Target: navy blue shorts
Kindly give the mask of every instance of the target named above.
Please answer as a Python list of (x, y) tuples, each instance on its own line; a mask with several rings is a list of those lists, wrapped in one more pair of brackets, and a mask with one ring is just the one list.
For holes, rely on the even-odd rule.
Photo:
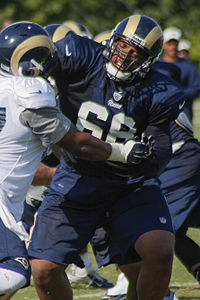
[(136, 240), (144, 233), (153, 230), (165, 230), (173, 232), (170, 214), (165, 200), (160, 190), (157, 179), (150, 179), (139, 182), (132, 180), (105, 178), (107, 177), (82, 176), (73, 170), (64, 170), (59, 167), (55, 173), (51, 187), (47, 192), (41, 206), (38, 211), (36, 222), (28, 249), (28, 252), (30, 256), (51, 261), (65, 265), (74, 263), (81, 267), (83, 266), (79, 253), (88, 243), (93, 236), (96, 229), (99, 225), (103, 224), (106, 216), (108, 221), (113, 244), (122, 254), (127, 252), (131, 247), (133, 248)]
[(11, 270), (21, 274), (26, 277), (27, 282), (26, 286), (30, 285), (31, 270), (28, 255), (25, 244), (24, 242), (20, 240), (18, 236), (5, 227), (5, 226), (1, 219), (0, 220), (0, 235), (1, 239), (0, 244), (0, 268), (3, 268)]
[(140, 256), (139, 256), (134, 247), (130, 247), (126, 253), (124, 254), (121, 253), (119, 248), (114, 245), (112, 241), (112, 238), (110, 234), (109, 226), (105, 219), (105, 224), (101, 227), (97, 228), (90, 242), (91, 245), (93, 250), (98, 267), (106, 266), (110, 264), (124, 265), (127, 264), (139, 261), (141, 260)]

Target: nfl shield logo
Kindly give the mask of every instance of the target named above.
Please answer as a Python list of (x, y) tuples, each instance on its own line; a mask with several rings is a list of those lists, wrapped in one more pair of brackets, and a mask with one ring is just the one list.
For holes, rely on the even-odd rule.
[(167, 222), (166, 218), (164, 217), (160, 217), (159, 219), (162, 224), (166, 224)]
[(113, 95), (114, 100), (116, 101), (120, 101), (122, 97), (122, 93), (120, 92), (114, 92)]

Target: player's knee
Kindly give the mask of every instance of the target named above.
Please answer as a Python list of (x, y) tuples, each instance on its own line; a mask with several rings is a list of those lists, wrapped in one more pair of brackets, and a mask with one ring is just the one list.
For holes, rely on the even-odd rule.
[[(173, 261), (174, 251), (174, 239), (173, 235), (168, 233), (161, 235), (156, 233), (153, 237), (155, 238), (153, 239), (148, 239), (148, 243), (146, 243), (146, 247), (140, 248), (141, 253), (141, 257), (144, 263), (150, 267), (154, 268), (155, 271), (156, 267), (158, 269), (166, 269), (164, 270), (170, 269)], [(166, 235), (166, 240), (162, 237), (165, 237)]]
[(11, 270), (0, 268), (0, 295), (6, 294), (12, 292), (13, 292), (23, 287), (27, 284), (27, 280), (25, 276), (21, 274)]
[(34, 259), (33, 259), (31, 263), (32, 274), (36, 285), (42, 287), (52, 283), (64, 270), (62, 266), (52, 262), (46, 260)]

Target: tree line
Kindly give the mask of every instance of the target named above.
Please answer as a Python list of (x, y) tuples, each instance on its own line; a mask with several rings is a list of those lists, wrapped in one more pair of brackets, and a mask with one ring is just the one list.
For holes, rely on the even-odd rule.
[(1, 6), (0, 23), (9, 18), (15, 21), (20, 21), (25, 20), (38, 23), (43, 26), (54, 23), (62, 23), (71, 20), (77, 21), (85, 25), (89, 30), (93, 36), (103, 31), (113, 29), (117, 23), (128, 16), (136, 13), (148, 15), (157, 21), (163, 29), (169, 26), (176, 26), (182, 30), (183, 38), (188, 39), (191, 43), (191, 59), (196, 62), (200, 70), (200, 17), (199, 0), (183, 0), (179, 1), (169, 0), (89, 0), (30, 0), (26, 1), (22, 0), (1, 0)]

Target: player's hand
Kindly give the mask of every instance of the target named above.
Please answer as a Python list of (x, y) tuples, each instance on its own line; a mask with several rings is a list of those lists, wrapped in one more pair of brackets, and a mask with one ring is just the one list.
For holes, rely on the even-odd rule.
[(153, 146), (155, 142), (152, 136), (147, 136), (143, 135), (141, 139), (141, 141), (137, 136), (134, 141), (132, 140), (127, 141), (125, 145), (127, 148), (127, 149), (129, 152), (127, 156), (127, 162), (133, 164), (139, 164), (143, 161), (151, 156), (153, 151)]

